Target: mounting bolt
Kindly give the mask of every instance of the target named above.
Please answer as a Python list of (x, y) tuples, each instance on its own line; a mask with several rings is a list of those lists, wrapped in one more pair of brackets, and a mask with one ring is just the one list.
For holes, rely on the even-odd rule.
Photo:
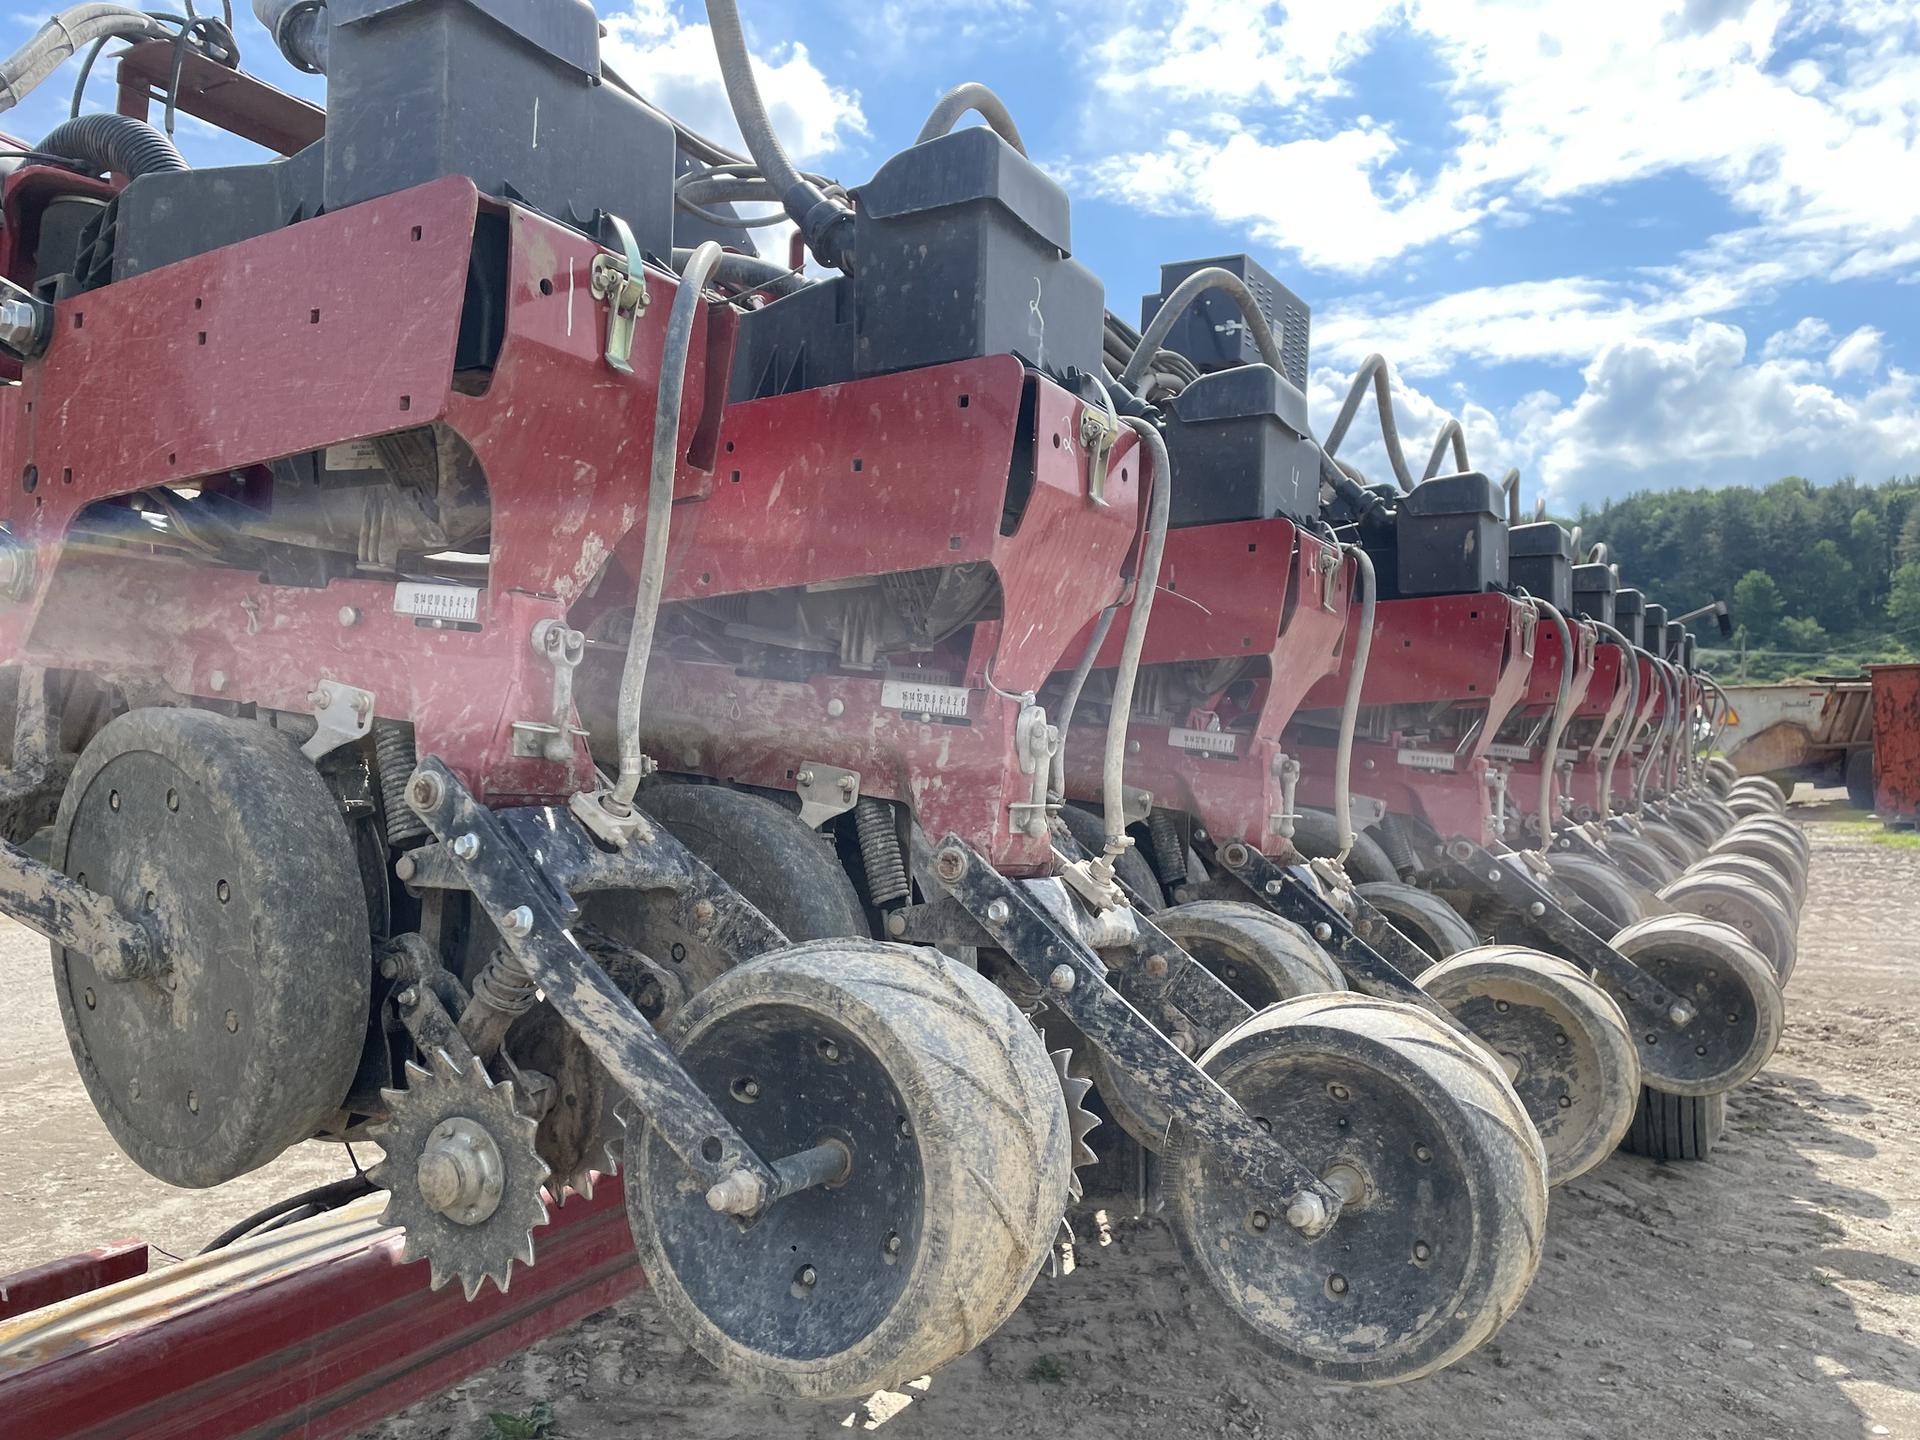
[(424, 812), (437, 807), (443, 797), (443, 786), (438, 777), (430, 773), (416, 773), (410, 781), (407, 794), (410, 805), (417, 811)]
[(797, 785), (804, 788), (812, 786), (815, 779), (814, 772), (809, 768), (800, 770), (796, 777)]
[(1282, 882), (1278, 880), (1269, 880), (1264, 887), (1265, 893), (1272, 896), (1278, 896), (1283, 892), (1284, 886)]
[(418, 1003), (418, 991), (416, 987), (410, 985), (396, 993), (394, 998), (397, 1006), (410, 1009)]
[(481, 847), (480, 839), (476, 834), (469, 832), (458, 836), (452, 841), (451, 850), (455, 857), (462, 861), (472, 861), (478, 854)]
[(343, 627), (350, 628), (358, 623), (361, 617), (361, 613), (358, 608), (351, 606), (342, 606), (338, 613), (339, 624)]
[(701, 899), (696, 901), (692, 908), (692, 918), (697, 926), (706, 926), (714, 920), (716, 913), (716, 908), (710, 900)]
[(218, 670), (213, 670), (208, 677), (209, 688), (216, 693), (223, 692), (227, 686), (227, 677), (224, 671)]
[(856, 790), (856, 781), (852, 775), (843, 775), (838, 782), (839, 788), (844, 796), (851, 798)]
[(323, 708), (330, 705), (333, 699), (333, 692), (331, 684), (324, 682), (309, 693), (308, 700), (310, 705), (316, 709)]
[(1324, 1201), (1313, 1191), (1300, 1191), (1290, 1203), (1286, 1213), (1287, 1223), (1297, 1230), (1310, 1236), (1322, 1233), (1332, 1221)]
[(886, 915), (885, 927), (889, 935), (898, 938), (905, 935), (907, 928), (907, 918), (903, 910), (893, 910)]
[(837, 697), (829, 700), (826, 708), (829, 717), (838, 718), (845, 713), (845, 704), (843, 700)]
[(957, 847), (950, 847), (939, 852), (935, 862), (936, 875), (945, 883), (952, 883), (958, 881), (966, 870), (967, 862), (965, 852)]
[(1076, 978), (1075, 972), (1070, 966), (1063, 964), (1054, 968), (1049, 977), (1049, 985), (1055, 992), (1065, 995), (1073, 989)]
[(534, 918), (529, 906), (522, 905), (514, 908), (501, 917), (500, 927), (505, 934), (513, 938), (522, 938), (529, 934), (533, 926)]
[(721, 1214), (748, 1215), (756, 1213), (765, 1204), (765, 1186), (751, 1171), (737, 1169), (729, 1173), (709, 1189), (705, 1199), (711, 1209)]
[(1536, 901), (1530, 904), (1528, 908), (1528, 912), (1530, 916), (1537, 919), (1543, 916), (1546, 912), (1546, 906), (1544, 902)]
[(1502, 873), (1499, 869), (1495, 868), (1487, 871), (1487, 878), (1490, 883), (1499, 883), (1502, 877)]
[(988, 904), (986, 911), (987, 918), (994, 923), (1005, 923), (1010, 917), (1010, 907), (1004, 900), (996, 899)]
[(389, 956), (382, 959), (379, 963), (379, 971), (383, 978), (391, 979), (395, 978), (398, 972), (398, 962), (394, 957)]
[(417, 871), (417, 864), (412, 854), (403, 855), (395, 862), (394, 871), (397, 878), (402, 881), (410, 881), (414, 878)]
[(1695, 1016), (1696, 1012), (1692, 1006), (1683, 1001), (1672, 1006), (1668, 1013), (1669, 1022), (1676, 1028), (1685, 1027)]
[(1315, 939), (1323, 944), (1329, 942), (1333, 936), (1333, 928), (1328, 922), (1319, 922), (1314, 926), (1313, 933)]
[(1145, 962), (1144, 968), (1148, 976), (1155, 979), (1162, 978), (1168, 973), (1169, 963), (1166, 955), (1157, 953), (1148, 956)]

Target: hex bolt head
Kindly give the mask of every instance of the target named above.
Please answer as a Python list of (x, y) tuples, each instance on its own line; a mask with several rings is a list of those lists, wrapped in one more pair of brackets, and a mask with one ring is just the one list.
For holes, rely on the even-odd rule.
[(1249, 1217), (1250, 1228), (1256, 1232), (1263, 1233), (1270, 1227), (1270, 1216), (1263, 1210), (1254, 1210)]
[(341, 626), (345, 628), (350, 628), (356, 625), (362, 616), (358, 608), (351, 606), (342, 606), (338, 613), (338, 619)]
[(396, 877), (403, 882), (412, 880), (417, 872), (417, 863), (413, 856), (409, 854), (400, 856), (395, 863), (394, 869)]
[(988, 919), (995, 923), (1005, 923), (1010, 917), (1010, 907), (1005, 900), (996, 899), (987, 905), (986, 914)]
[(451, 845), (452, 854), (461, 861), (471, 861), (477, 856), (481, 848), (481, 843), (477, 834), (469, 832), (456, 836)]
[(813, 785), (815, 780), (815, 773), (808, 767), (799, 771), (796, 777), (796, 782), (799, 787), (809, 787)]
[(711, 924), (717, 913), (714, 905), (710, 900), (702, 899), (697, 901), (692, 908), (692, 917), (696, 925), (703, 926)]
[(410, 985), (398, 991), (394, 997), (396, 1005), (402, 1008), (412, 1008), (418, 1001), (418, 992), (416, 987)]
[(1676, 1028), (1684, 1027), (1692, 1020), (1697, 1012), (1692, 1006), (1683, 1001), (1672, 1006), (1668, 1013), (1669, 1022)]
[(1487, 871), (1487, 878), (1490, 883), (1498, 883), (1502, 877), (1502, 873), (1499, 869), (1495, 868)]
[(763, 1184), (751, 1171), (735, 1169), (710, 1188), (706, 1195), (706, 1203), (718, 1214), (749, 1215), (758, 1211), (765, 1202), (765, 1192)]
[(1273, 896), (1279, 896), (1283, 891), (1284, 887), (1283, 882), (1276, 880), (1271, 880), (1265, 883), (1264, 889), (1267, 894)]
[(224, 692), (227, 686), (227, 677), (224, 671), (214, 670), (208, 675), (208, 684), (210, 689), (216, 693)]
[(1530, 916), (1537, 919), (1543, 916), (1546, 912), (1546, 906), (1544, 902), (1534, 901), (1528, 907), (1528, 912)]
[(964, 874), (967, 863), (965, 852), (956, 847), (941, 850), (936, 858), (935, 865), (937, 875), (943, 881), (949, 883), (956, 881)]
[(424, 812), (432, 809), (439, 804), (443, 794), (443, 786), (438, 777), (429, 773), (416, 773), (409, 782), (407, 795), (410, 805), (418, 811)]
[(843, 775), (838, 782), (838, 786), (843, 796), (850, 797), (854, 794), (856, 787), (856, 782), (854, 777), (850, 775)]
[(1073, 989), (1076, 979), (1076, 973), (1070, 966), (1063, 964), (1054, 968), (1049, 977), (1049, 987), (1059, 994), (1069, 993)]
[(1149, 977), (1157, 979), (1162, 978), (1168, 973), (1169, 965), (1167, 957), (1162, 954), (1154, 954), (1147, 957), (1144, 966), (1145, 972)]
[(1313, 933), (1316, 940), (1324, 944), (1330, 941), (1333, 935), (1333, 930), (1330, 924), (1324, 921), (1316, 924)]
[(886, 915), (885, 927), (889, 935), (898, 938), (904, 935), (907, 929), (907, 918), (904, 912), (900, 910), (893, 910)]
[(529, 906), (522, 905), (514, 908), (501, 917), (500, 925), (504, 933), (513, 938), (522, 938), (529, 934), (533, 928), (534, 918)]
[(1294, 1229), (1310, 1235), (1320, 1233), (1331, 1221), (1324, 1201), (1315, 1192), (1303, 1190), (1292, 1199), (1286, 1213), (1287, 1222)]

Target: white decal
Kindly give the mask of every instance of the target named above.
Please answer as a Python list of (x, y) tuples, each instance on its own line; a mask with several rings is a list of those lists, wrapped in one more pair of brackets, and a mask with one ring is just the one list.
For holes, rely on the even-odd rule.
[(1219, 731), (1206, 731), (1182, 728), (1171, 728), (1168, 733), (1168, 742), (1171, 747), (1193, 752), (1230, 756), (1237, 755), (1237, 737), (1234, 733)]
[(894, 680), (883, 680), (882, 703), (885, 708), (952, 718), (965, 718), (968, 712), (969, 692), (961, 687)]
[(1435, 771), (1453, 772), (1456, 768), (1455, 757), (1452, 753), (1404, 748), (1397, 751), (1398, 764), (1411, 768)]
[(479, 589), (467, 586), (413, 582), (399, 582), (394, 588), (394, 613), (445, 620), (470, 622), (477, 620)]

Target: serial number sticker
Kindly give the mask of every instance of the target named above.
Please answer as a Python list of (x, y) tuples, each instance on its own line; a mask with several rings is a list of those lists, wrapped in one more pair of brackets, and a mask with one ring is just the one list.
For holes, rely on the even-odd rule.
[(968, 711), (969, 691), (962, 687), (887, 680), (882, 685), (882, 705), (886, 708), (953, 718), (966, 718)]
[(400, 582), (395, 586), (393, 607), (396, 614), (447, 620), (471, 622), (477, 620), (479, 590), (474, 587), (416, 582)]
[(1528, 761), (1534, 757), (1534, 752), (1530, 747), (1506, 743), (1496, 743), (1488, 745), (1486, 753), (1492, 758), (1521, 761)]
[(1452, 772), (1456, 769), (1455, 757), (1452, 753), (1403, 748), (1397, 751), (1397, 760), (1400, 765), (1415, 769)]
[(1170, 728), (1168, 732), (1168, 742), (1171, 747), (1193, 752), (1229, 756), (1237, 755), (1237, 735), (1230, 732), (1197, 730), (1184, 728)]
[(324, 452), (324, 467), (331, 471), (361, 471), (382, 469), (383, 465), (377, 445), (373, 441), (365, 439), (335, 444), (327, 447)]

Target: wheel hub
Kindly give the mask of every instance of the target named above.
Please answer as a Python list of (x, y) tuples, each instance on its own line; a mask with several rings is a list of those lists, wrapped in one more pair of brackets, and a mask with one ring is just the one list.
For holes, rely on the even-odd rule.
[(436, 1128), (416, 1163), (416, 1179), (423, 1197), (434, 1210), (462, 1225), (477, 1225), (491, 1216), (499, 1207), (504, 1185), (504, 1168), (498, 1147), (484, 1128), (463, 1117), (451, 1118)]

